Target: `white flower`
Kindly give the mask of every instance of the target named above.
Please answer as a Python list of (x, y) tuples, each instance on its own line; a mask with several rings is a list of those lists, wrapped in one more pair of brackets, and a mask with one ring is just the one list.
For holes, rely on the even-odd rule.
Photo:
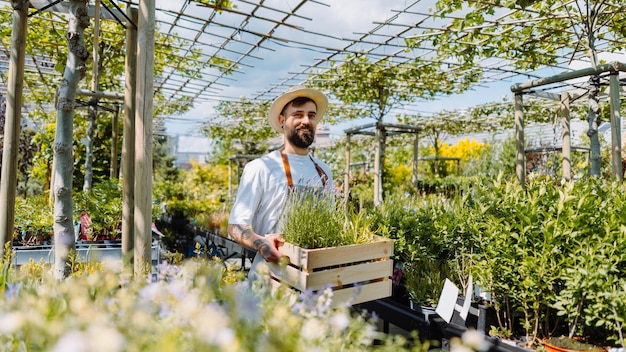
[(124, 336), (117, 330), (109, 327), (97, 326), (93, 326), (89, 328), (88, 333), (91, 349), (94, 352), (115, 352), (124, 350), (126, 342)]
[(372, 325), (367, 324), (364, 328), (363, 337), (362, 343), (366, 345), (371, 345), (375, 339), (377, 332), (376, 328)]
[(159, 297), (160, 293), (163, 289), (163, 288), (160, 284), (156, 283), (150, 283), (141, 289), (139, 293), (139, 297), (146, 301), (150, 302), (155, 300)]
[(237, 342), (235, 333), (230, 326), (230, 321), (229, 317), (222, 307), (216, 303), (212, 303), (205, 306), (202, 310), (202, 314), (195, 323), (196, 332), (198, 337), (207, 343), (213, 346), (219, 346), (221, 350), (236, 350)]
[(25, 317), (22, 313), (18, 312), (8, 312), (10, 313), (0, 315), (0, 335), (7, 335), (12, 334), (20, 330), (26, 321)]
[(332, 329), (338, 331), (342, 331), (346, 329), (349, 325), (350, 321), (349, 317), (344, 313), (339, 313), (339, 312), (331, 315), (329, 319), (329, 322)]
[(175, 297), (177, 300), (181, 300), (182, 301), (186, 297), (189, 292), (190, 288), (188, 284), (189, 283), (184, 280), (173, 280), (173, 281), (168, 284), (170, 285), (167, 285), (167, 289), (168, 293)]
[(315, 340), (320, 339), (324, 336), (325, 330), (323, 325), (318, 319), (312, 318), (308, 318), (302, 326), (301, 335), (305, 340)]
[(74, 330), (68, 332), (61, 336), (54, 347), (54, 351), (59, 352), (88, 352), (91, 342), (87, 336), (83, 332)]
[(474, 350), (479, 351), (487, 351), (489, 348), (489, 344), (486, 342), (484, 334), (474, 329), (470, 329), (463, 333), (462, 338), (462, 344)]
[(474, 352), (472, 349), (459, 343), (452, 344), (451, 342), (450, 348), (450, 352)]
[(257, 323), (262, 317), (262, 313), (260, 309), (260, 297), (249, 290), (243, 290), (237, 292), (234, 299), (235, 305), (234, 311), (241, 315), (239, 317), (250, 322)]

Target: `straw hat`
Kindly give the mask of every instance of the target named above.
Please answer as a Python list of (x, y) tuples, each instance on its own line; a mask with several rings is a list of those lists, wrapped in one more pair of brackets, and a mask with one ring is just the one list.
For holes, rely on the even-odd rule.
[(307, 97), (313, 100), (317, 107), (317, 121), (321, 121), (326, 111), (328, 103), (327, 97), (320, 91), (302, 86), (293, 86), (275, 100), (269, 110), (268, 119), (271, 126), (277, 132), (282, 133), (283, 129), (278, 118), (281, 112), (286, 105), (293, 100), (300, 97)]

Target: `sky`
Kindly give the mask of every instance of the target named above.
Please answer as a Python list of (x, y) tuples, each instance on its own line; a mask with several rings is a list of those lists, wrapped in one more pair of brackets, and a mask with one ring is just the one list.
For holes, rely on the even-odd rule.
[[(345, 0), (337, 1), (325, 0), (328, 6), (312, 3), (306, 3), (308, 7), (300, 11), (312, 21), (304, 22), (309, 30), (328, 34), (328, 38), (315, 37), (316, 43), (335, 48), (342, 44), (333, 37), (350, 38), (358, 38), (361, 33), (370, 31), (376, 26), (373, 22), (381, 22), (394, 15), (389, 6), (400, 8), (413, 1), (393, 0)], [(276, 46), (272, 47), (277, 51), (270, 55), (263, 55), (264, 59), (260, 61), (253, 61), (255, 69), (253, 74), (234, 74), (233, 78), (238, 81), (223, 89), (223, 96), (237, 98), (243, 96), (249, 97), (256, 92), (265, 90), (281, 79), (289, 77), (290, 73), (302, 71), (304, 64), (310, 64), (316, 59), (321, 59), (323, 55), (315, 52), (304, 49)], [(179, 119), (166, 122), (166, 132), (174, 134), (192, 135), (197, 133), (197, 120), (203, 121), (211, 114), (216, 103), (208, 102), (196, 107)], [(436, 112), (444, 108), (460, 108), (468, 106), (464, 101), (446, 98), (424, 104), (420, 109), (426, 112)], [(476, 102), (478, 98), (491, 101), (500, 100), (505, 91), (470, 92), (466, 98), (468, 102)], [(268, 0), (264, 4), (269, 7), (288, 9), (300, 1), (288, 0)], [(502, 90), (509, 90), (505, 83)]]
[[(309, 21), (300, 19), (297, 24), (304, 26), (307, 30), (325, 33), (326, 37), (314, 36), (315, 43), (333, 48), (340, 47), (342, 42), (333, 38), (344, 38), (355, 39), (365, 32), (369, 32), (376, 26), (375, 22), (382, 22), (394, 15), (390, 8), (401, 9), (416, 0), (322, 0), (327, 6), (310, 1), (297, 13), (312, 19)], [(245, 62), (254, 65), (253, 69), (232, 75), (233, 81), (229, 87), (225, 87), (219, 94), (230, 99), (237, 99), (241, 97), (252, 97), (258, 92), (267, 90), (273, 85), (290, 76), (295, 72), (301, 72), (306, 64), (310, 64), (325, 55), (296, 44), (282, 45), (276, 43), (266, 43), (273, 51), (269, 53), (260, 49), (258, 53), (264, 60), (252, 60)], [(508, 99), (512, 101), (511, 85), (522, 82), (503, 81), (491, 84), (487, 87), (475, 88), (461, 95), (440, 97), (432, 101), (421, 101), (416, 105), (419, 112), (425, 114), (468, 108), (476, 105)], [(217, 102), (206, 102), (197, 106), (182, 116), (164, 120), (167, 134), (180, 136), (183, 142), (185, 136), (198, 137), (200, 124), (215, 115), (214, 108)], [(265, 0), (264, 5), (271, 8), (284, 9), (291, 9), (302, 0)], [(368, 120), (357, 120), (331, 127), (331, 136), (341, 136), (344, 129), (369, 122)], [(293, 38), (295, 34), (287, 32), (296, 30), (281, 27), (275, 35)], [(157, 6), (172, 5), (179, 0), (157, 0)], [(252, 41), (256, 40), (252, 34), (240, 33), (238, 39)], [(626, 56), (606, 57), (605, 60), (626, 62)], [(235, 26), (239, 23), (229, 22), (228, 16), (223, 14), (216, 19)], [(302, 42), (311, 42), (306, 33), (298, 32), (297, 36), (302, 35)], [(430, 0), (423, 0), (420, 4), (427, 6)], [(196, 145), (207, 146), (194, 140)], [(260, 33), (268, 29), (259, 27)], [(260, 16), (269, 15), (260, 12)]]

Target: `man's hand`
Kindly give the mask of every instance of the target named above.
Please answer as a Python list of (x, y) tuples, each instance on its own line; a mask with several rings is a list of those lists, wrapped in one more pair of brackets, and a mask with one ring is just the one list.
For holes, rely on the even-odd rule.
[(269, 262), (278, 263), (283, 255), (278, 250), (285, 242), (281, 234), (268, 234), (261, 238), (254, 240), (254, 247), (265, 261)]
[(284, 240), (281, 234), (269, 234), (262, 236), (252, 231), (250, 225), (240, 224), (229, 224), (228, 231), (232, 238), (240, 244), (258, 251), (262, 258), (268, 262), (279, 262), (280, 258), (285, 256), (278, 251), (278, 248), (284, 244)]

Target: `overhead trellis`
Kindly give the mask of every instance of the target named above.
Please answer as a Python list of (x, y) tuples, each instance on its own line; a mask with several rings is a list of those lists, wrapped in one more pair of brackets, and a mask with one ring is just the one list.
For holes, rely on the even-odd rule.
[[(474, 87), (487, 87), (494, 82), (507, 81), (513, 82), (544, 77), (547, 68), (551, 72), (566, 72), (571, 61), (584, 59), (584, 53), (574, 52), (575, 46), (561, 48), (560, 54), (550, 58), (551, 64), (538, 70), (520, 69), (514, 57), (494, 57), (469, 64), (446, 57), (439, 57), (435, 46), (427, 44), (439, 34), (455, 32), (458, 38), (464, 38), (476, 31), (476, 27), (458, 28), (451, 24), (462, 16), (453, 12), (442, 19), (427, 10), (433, 1), (417, 0), (401, 3), (389, 2), (389, 14), (386, 19), (373, 23), (370, 30), (362, 33), (337, 33), (331, 28), (320, 27), (313, 13), (322, 13), (335, 4), (327, 1), (300, 0), (281, 3), (262, 1), (233, 1), (235, 8), (215, 8), (196, 1), (174, 0), (160, 2), (156, 16), (156, 24), (162, 34), (179, 36), (178, 54), (181, 59), (197, 52), (203, 68), (186, 77), (179, 73), (187, 68), (179, 66), (183, 60), (172, 60), (160, 75), (155, 78), (155, 91), (163, 95), (164, 99), (186, 99), (195, 106), (210, 101), (235, 101), (234, 91), (247, 92), (247, 98), (271, 100), (291, 85), (304, 83), (330, 67), (331, 62), (340, 63), (349, 55), (367, 55), (373, 62), (380, 61), (395, 65), (410, 65), (418, 68), (434, 65), (449, 73), (450, 80), (463, 80), (480, 69)], [(502, 7), (496, 14), (485, 17), (484, 28), (491, 28), (485, 35), (498, 35), (505, 31), (509, 39), (531, 47), (546, 38), (528, 38), (528, 30), (537, 25), (536, 21), (528, 20), (514, 22), (507, 19), (522, 9)], [(273, 65), (273, 58), (285, 53), (306, 53), (310, 60), (298, 66), (286, 67), (279, 76), (263, 77), (263, 68)], [(56, 58), (44, 57), (30, 57), (26, 63), (26, 76), (60, 75), (55, 70)], [(139, 1), (124, 1), (102, 0), (104, 19), (125, 21), (114, 14), (128, 5), (137, 5)], [(9, 43), (3, 40), (0, 52), (0, 71), (4, 74), (8, 66)], [(605, 36), (595, 44), (599, 52), (611, 52), (612, 43), (621, 39)], [(49, 0), (30, 1), (39, 7), (62, 8), (64, 2)], [(420, 111), (418, 103), (396, 106), (397, 110), (410, 114)], [(32, 91), (49, 95), (49, 87), (26, 87)], [(58, 14), (49, 18), (52, 27), (65, 20)], [(491, 3), (486, 1), (471, 1), (477, 8)], [(617, 2), (612, 5), (615, 11), (623, 10), (625, 6)], [(421, 44), (408, 49), (407, 42), (416, 41)], [(5, 82), (0, 82), (0, 93), (6, 92)], [(7, 1), (1, 1), (7, 5), (0, 11), (11, 11)], [(567, 89), (577, 89), (576, 84), (567, 83)], [(252, 92), (247, 86), (265, 87)], [(564, 9), (555, 9), (555, 17), (561, 15)], [(31, 15), (42, 16), (34, 8)], [(257, 80), (263, 80), (262, 84), (250, 84)], [(176, 118), (173, 116), (159, 116), (159, 118)], [(58, 50), (64, 50), (62, 41)]]

